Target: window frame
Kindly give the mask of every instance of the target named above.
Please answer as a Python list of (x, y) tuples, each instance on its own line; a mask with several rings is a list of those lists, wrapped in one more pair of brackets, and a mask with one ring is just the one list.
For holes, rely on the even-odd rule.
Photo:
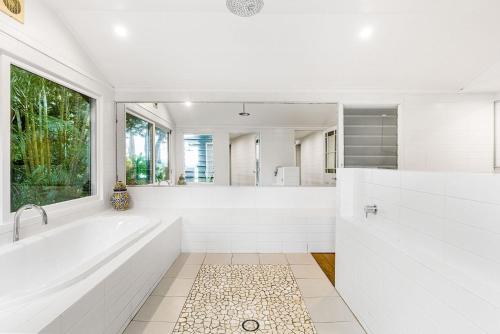
[[(1, 99), (0, 110), (0, 141), (1, 148), (0, 153), (0, 176), (2, 180), (3, 187), (0, 191), (0, 212), (1, 216), (0, 225), (10, 224), (14, 220), (15, 212), (10, 212), (11, 204), (10, 192), (11, 188), (11, 170), (10, 166), (11, 142), (11, 124), (10, 120), (11, 104), (11, 67), (15, 66), (82, 94), (91, 99), (91, 174), (92, 195), (80, 198), (42, 206), (49, 212), (73, 209), (77, 206), (92, 204), (96, 204), (103, 199), (103, 164), (102, 141), (102, 124), (103, 96), (85, 87), (84, 87), (69, 79), (69, 73), (65, 73), (36, 66), (7, 55), (1, 55), (0, 64), (0, 95)], [(33, 216), (28, 214), (29, 217)]]
[(171, 152), (171, 148), (172, 148), (171, 144), (173, 133), (173, 131), (167, 127), (156, 122), (153, 126), (153, 136), (152, 140), (153, 148), (152, 146), (153, 154), (153, 167), (152, 165), (153, 173), (153, 184), (157, 183), (156, 178), (156, 160), (157, 156), (156, 147), (156, 133), (157, 127), (168, 134), (167, 146), (168, 148), (167, 160), (168, 162), (168, 178), (160, 182), (170, 182), (172, 177), (172, 169)]
[[(150, 118), (131, 108), (125, 104), (120, 118), (119, 113), (120, 114), (117, 107), (117, 123), (120, 123), (120, 119), (123, 123), (122, 130), (117, 129), (117, 135), (120, 131), (123, 135), (117, 139), (117, 161), (120, 161), (120, 155), (122, 155), (123, 159), (121, 163), (117, 163), (117, 180), (124, 181), (127, 187), (142, 187), (155, 186), (157, 185), (156, 178), (156, 149), (155, 145), (156, 135), (156, 129), (157, 127), (167, 131), (169, 136), (168, 145), (169, 174), (167, 180), (162, 182), (172, 182), (172, 140), (173, 130), (167, 126)], [(130, 185), (126, 183), (126, 146), (125, 142), (126, 138), (126, 119), (127, 113), (142, 120), (152, 125), (151, 144), (151, 174), (152, 182), (144, 185)], [(138, 106), (139, 108), (143, 108), (142, 106)]]

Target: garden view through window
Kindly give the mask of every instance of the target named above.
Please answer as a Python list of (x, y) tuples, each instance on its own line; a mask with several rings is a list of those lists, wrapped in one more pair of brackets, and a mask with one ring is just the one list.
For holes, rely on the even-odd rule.
[(144, 185), (151, 184), (153, 180), (152, 161), (152, 146), (153, 124), (143, 119), (128, 113), (126, 115), (126, 183), (129, 185)]
[(169, 150), (169, 141), (170, 131), (157, 124), (127, 112), (126, 117), (126, 181), (127, 185), (147, 185), (155, 182), (160, 184), (170, 179)]
[(11, 212), (15, 211), (22, 206), (29, 203), (41, 205), (46, 205), (91, 196), (93, 187), (91, 174), (92, 120), (92, 98), (16, 66), (11, 65), (11, 153), (10, 157), (11, 173)]

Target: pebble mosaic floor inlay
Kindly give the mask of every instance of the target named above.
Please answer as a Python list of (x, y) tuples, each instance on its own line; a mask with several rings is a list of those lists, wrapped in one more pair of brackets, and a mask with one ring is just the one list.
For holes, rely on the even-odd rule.
[(187, 333), (222, 334), (243, 334), (250, 333), (243, 329), (242, 325), (245, 320), (257, 320), (260, 327), (255, 333), (266, 334), (317, 334), (313, 323), (302, 298), (300, 291), (289, 266), (285, 265), (203, 265), (196, 279), (173, 332), (175, 334)]

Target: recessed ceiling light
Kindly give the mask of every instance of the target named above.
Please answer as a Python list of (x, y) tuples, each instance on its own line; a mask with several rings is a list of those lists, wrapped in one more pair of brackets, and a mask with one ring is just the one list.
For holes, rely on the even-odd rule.
[(183, 103), (186, 105), (184, 106), (191, 107), (192, 106), (192, 102), (191, 101), (187, 101)]
[(362, 28), (359, 33), (358, 37), (362, 40), (367, 40), (371, 38), (374, 30), (372, 26), (367, 26), (363, 28)]
[(124, 38), (128, 36), (128, 31), (126, 27), (122, 25), (116, 25), (114, 28), (114, 33), (119, 37)]

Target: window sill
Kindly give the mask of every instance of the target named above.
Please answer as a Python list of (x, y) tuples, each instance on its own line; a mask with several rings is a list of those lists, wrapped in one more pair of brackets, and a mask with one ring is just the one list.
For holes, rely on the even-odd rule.
[[(84, 216), (91, 212), (106, 208), (104, 199), (99, 199), (99, 196), (95, 195), (89, 197), (43, 206), (47, 213), (49, 220), (49, 225), (52, 220), (59, 220), (65, 217), (70, 217)], [(40, 218), (37, 213), (28, 211), (23, 214), (22, 225), (27, 226), (40, 223)], [(14, 221), (15, 213), (8, 213), (7, 221), (0, 224), (0, 234), (6, 231), (4, 229), (11, 230)]]

